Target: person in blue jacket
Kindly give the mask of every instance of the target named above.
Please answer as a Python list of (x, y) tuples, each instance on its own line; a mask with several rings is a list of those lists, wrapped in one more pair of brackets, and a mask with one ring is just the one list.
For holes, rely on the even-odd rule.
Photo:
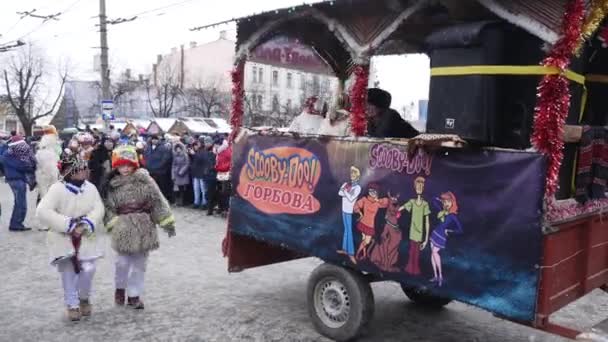
[(27, 187), (28, 182), (27, 175), (35, 173), (35, 163), (28, 163), (15, 156), (7, 151), (0, 156), (0, 162), (4, 168), (6, 182), (9, 184), (14, 196), (14, 205), (9, 227), (9, 231), (27, 231), (32, 229), (24, 226), (24, 222), (27, 212)]

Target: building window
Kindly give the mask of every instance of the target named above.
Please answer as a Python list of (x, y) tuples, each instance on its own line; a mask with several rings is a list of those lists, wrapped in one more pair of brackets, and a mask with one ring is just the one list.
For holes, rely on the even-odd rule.
[(279, 78), (279, 72), (275, 70), (274, 72), (273, 70), (272, 81), (273, 86), (277, 87), (278, 86)]
[(257, 83), (258, 74), (257, 71), (257, 67), (254, 66), (253, 69), (253, 83)]
[(263, 97), (262, 95), (258, 95), (257, 98), (258, 99), (257, 102), (257, 107), (258, 109), (262, 109), (263, 105)]
[(272, 108), (273, 112), (277, 112), (279, 111), (280, 103), (277, 95), (274, 95), (273, 98)]
[(286, 104), (287, 110), (291, 110), (292, 108), (292, 100), (290, 99), (288, 99)]
[(263, 74), (263, 70), (261, 66), (258, 71), (259, 72), (258, 77), (258, 81), (259, 83), (263, 83), (264, 82), (263, 79), (264, 81)]
[(300, 74), (300, 88), (301, 90), (305, 90), (306, 88), (306, 75), (304, 74)]
[(18, 131), (17, 126), (17, 122), (16, 120), (8, 119), (5, 122), (5, 130), (8, 132), (14, 131)]
[(293, 86), (293, 77), (292, 73), (287, 73), (287, 88), (291, 89)]

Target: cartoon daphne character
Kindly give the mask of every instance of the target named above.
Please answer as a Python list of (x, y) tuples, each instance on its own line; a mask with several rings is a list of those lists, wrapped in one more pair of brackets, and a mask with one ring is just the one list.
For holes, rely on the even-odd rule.
[(434, 274), (434, 278), (429, 281), (436, 283), (440, 288), (443, 284), (442, 264), (440, 252), (441, 250), (445, 249), (448, 236), (452, 234), (459, 234), (463, 233), (461, 224), (457, 217), (458, 211), (458, 205), (455, 195), (451, 192), (447, 192), (440, 195), (440, 197), (434, 199), (434, 205), (441, 210), (438, 214), (438, 218), (441, 222), (433, 231), (430, 238), (432, 254), (431, 255), (431, 261)]
[(368, 188), (368, 195), (358, 200), (355, 205), (354, 210), (360, 217), (357, 228), (362, 235), (362, 240), (356, 254), (356, 259), (359, 260), (364, 259), (368, 257), (368, 248), (372, 241), (372, 239), (375, 234), (375, 222), (376, 216), (380, 208), (387, 208), (391, 202), (388, 198), (380, 199), (378, 195), (379, 187), (377, 183), (371, 183)]

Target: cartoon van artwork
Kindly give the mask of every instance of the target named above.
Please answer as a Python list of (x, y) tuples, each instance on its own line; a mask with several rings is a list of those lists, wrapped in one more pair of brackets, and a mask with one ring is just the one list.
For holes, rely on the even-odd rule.
[(357, 225), (357, 229), (363, 236), (355, 257), (357, 261), (359, 261), (369, 258), (369, 248), (373, 238), (376, 235), (375, 222), (378, 211), (382, 208), (387, 208), (389, 204), (389, 199), (387, 198), (379, 199), (379, 185), (375, 183), (371, 183), (368, 187), (368, 195), (358, 200), (355, 205), (354, 210), (360, 217)]
[(342, 244), (342, 249), (337, 251), (341, 254), (347, 255), (353, 263), (356, 263), (355, 256), (353, 229), (353, 222), (352, 220), (355, 203), (360, 195), (362, 190), (359, 184), (361, 173), (359, 169), (351, 165), (350, 172), (350, 181), (345, 183), (341, 186), (338, 194), (342, 199), (342, 218), (344, 229)]
[(410, 200), (400, 207), (400, 211), (407, 210), (411, 215), (411, 219), (409, 233), (409, 251), (408, 262), (405, 270), (409, 275), (421, 275), (420, 266), (420, 257), (421, 251), (425, 249), (429, 239), (430, 223), (429, 218), (431, 214), (429, 204), (422, 196), (425, 188), (425, 177), (417, 177), (414, 182), (416, 198)]
[(436, 208), (440, 210), (437, 216), (441, 223), (434, 229), (430, 237), (431, 247), (431, 260), (434, 276), (430, 281), (440, 287), (443, 285), (444, 281), (442, 269), (442, 262), (440, 252), (445, 249), (449, 236), (453, 234), (463, 234), (462, 226), (458, 218), (458, 206), (456, 196), (451, 192), (447, 192), (440, 195), (440, 197), (434, 199), (433, 203)]
[(398, 272), (399, 270), (397, 265), (399, 254), (399, 249), (402, 239), (402, 233), (398, 223), (401, 214), (399, 210), (398, 199), (399, 201), (399, 194), (394, 195), (389, 191), (388, 196), (390, 201), (386, 212), (384, 229), (374, 244), (370, 256), (370, 261), (381, 270), (387, 272)]

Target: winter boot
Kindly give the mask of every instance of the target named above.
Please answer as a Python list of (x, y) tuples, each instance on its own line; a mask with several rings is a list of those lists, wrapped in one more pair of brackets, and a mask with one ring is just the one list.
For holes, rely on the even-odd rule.
[(121, 306), (125, 305), (125, 289), (116, 289), (115, 292), (115, 304)]
[(86, 317), (91, 316), (92, 310), (92, 306), (89, 301), (88, 299), (80, 299), (80, 312), (81, 316)]
[(67, 313), (68, 319), (71, 321), (80, 321), (81, 317), (81, 314), (79, 308), (68, 308)]
[(127, 305), (133, 309), (142, 310), (144, 309), (144, 304), (140, 299), (139, 297), (128, 297), (127, 301)]

